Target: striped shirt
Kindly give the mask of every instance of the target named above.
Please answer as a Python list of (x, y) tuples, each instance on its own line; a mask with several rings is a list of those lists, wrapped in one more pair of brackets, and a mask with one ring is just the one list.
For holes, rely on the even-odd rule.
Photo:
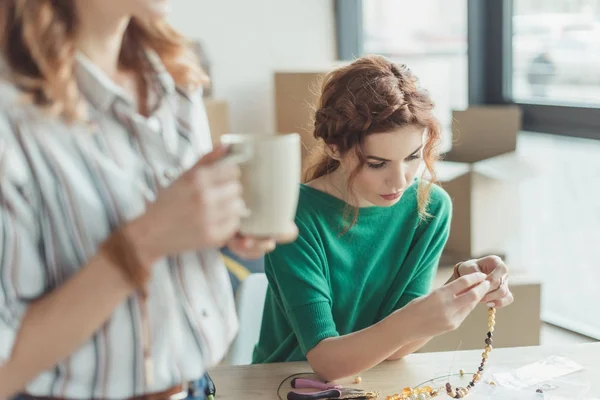
[[(148, 118), (137, 113), (134, 100), (85, 57), (78, 54), (76, 71), (78, 84), (90, 108), (89, 120), (71, 125), (45, 115), (36, 107), (25, 104), (13, 84), (0, 82), (0, 362), (9, 358), (28, 304), (64, 283), (96, 253), (101, 242), (119, 225), (142, 214), (148, 201), (154, 200), (159, 188), (167, 186), (211, 147), (208, 123), (200, 92), (190, 96), (178, 89), (157, 56), (148, 53), (148, 61), (154, 70), (150, 86), (150, 96), (155, 104)], [(87, 342), (69, 357), (28, 384), (27, 391), (34, 395), (73, 398), (122, 398), (164, 390), (183, 381), (200, 378), (205, 370), (222, 359), (237, 331), (237, 322), (230, 281), (217, 249), (189, 252), (162, 259), (155, 266), (149, 286), (148, 311), (152, 342), (151, 349), (155, 372), (153, 382), (145, 382), (139, 297), (131, 295)]]

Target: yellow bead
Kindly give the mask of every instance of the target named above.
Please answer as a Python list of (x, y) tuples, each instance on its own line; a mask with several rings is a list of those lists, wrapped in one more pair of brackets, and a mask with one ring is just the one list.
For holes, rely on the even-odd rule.
[(490, 352), (491, 352), (493, 348), (492, 347), (491, 345), (486, 345), (485, 350), (485, 351), (489, 353)]
[(489, 327), (489, 332), (492, 333), (493, 333), (495, 329), (494, 329), (493, 325), (492, 327)]
[(465, 373), (466, 372), (462, 369), (460, 369), (459, 371), (461, 378)]
[(494, 381), (490, 381), (489, 384), (489, 385), (494, 386), (496, 386), (496, 383)]
[(490, 315), (494, 315), (495, 313), (495, 308), (489, 308), (488, 313)]
[(354, 383), (359, 384), (361, 383), (362, 379), (360, 376), (356, 376), (354, 380)]
[(488, 359), (488, 354), (487, 352), (483, 352), (482, 354), (482, 358), (484, 359)]
[(412, 388), (408, 387), (405, 387), (402, 391), (402, 395), (405, 396), (409, 396), (413, 394), (413, 392)]
[(478, 373), (477, 373), (473, 375), (473, 382), (479, 382), (481, 378), (480, 374)]

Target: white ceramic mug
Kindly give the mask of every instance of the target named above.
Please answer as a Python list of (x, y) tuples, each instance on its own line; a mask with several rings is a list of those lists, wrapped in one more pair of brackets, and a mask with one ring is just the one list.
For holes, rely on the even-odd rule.
[(290, 225), (294, 222), (297, 208), (301, 178), (301, 146), (300, 137), (298, 133), (274, 135), (269, 134), (240, 133), (242, 134), (226, 134), (220, 137), (221, 143), (232, 146), (230, 157), (240, 162), (243, 197), (248, 209), (248, 215), (242, 219), (240, 231), (243, 235), (259, 237), (272, 237), (288, 233)]

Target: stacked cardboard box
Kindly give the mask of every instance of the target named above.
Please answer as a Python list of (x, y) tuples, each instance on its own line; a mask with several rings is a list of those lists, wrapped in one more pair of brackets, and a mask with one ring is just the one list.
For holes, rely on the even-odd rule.
[(295, 132), (300, 134), (302, 143), (303, 168), (307, 166), (307, 159), (316, 142), (313, 136), (313, 118), (322, 79), (327, 72), (332, 69), (335, 65), (320, 68), (297, 70), (276, 71), (274, 75), (276, 133), (290, 133)]
[(227, 101), (211, 98), (204, 99), (205, 106), (212, 139), (213, 145), (218, 144), (221, 135), (230, 132), (230, 127), (228, 105)]
[(438, 180), (453, 200), (454, 210), (450, 237), (443, 256), (448, 263), (490, 254), (497, 254), (506, 257), (506, 251), (513, 240), (518, 240), (519, 212), (519, 186), (532, 169), (516, 152), (517, 135), (521, 127), (521, 112), (517, 106), (484, 106), (482, 107), (471, 107), (463, 111), (454, 111), (452, 120), (453, 146), (438, 165)]

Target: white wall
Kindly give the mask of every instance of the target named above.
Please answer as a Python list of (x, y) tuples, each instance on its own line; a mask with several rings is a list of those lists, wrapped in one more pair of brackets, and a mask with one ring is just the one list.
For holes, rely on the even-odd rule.
[(231, 129), (238, 132), (274, 131), (273, 74), (274, 69), (332, 62), (336, 57), (334, 6), (332, 0), (174, 0), (170, 21), (179, 31), (191, 38), (202, 40), (212, 64), (211, 68), (215, 97), (229, 101)]

